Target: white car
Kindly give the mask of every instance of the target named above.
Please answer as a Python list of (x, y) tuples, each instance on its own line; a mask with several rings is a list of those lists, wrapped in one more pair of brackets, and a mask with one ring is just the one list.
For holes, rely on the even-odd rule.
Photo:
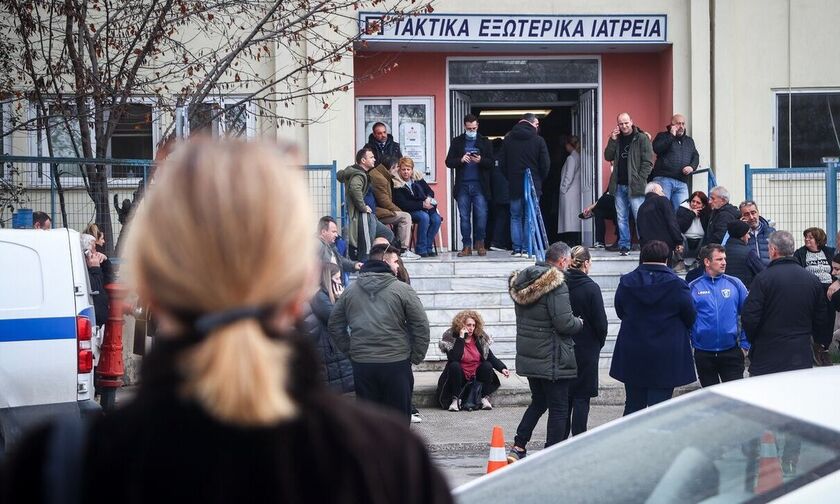
[(692, 392), (584, 433), (458, 488), (453, 493), (460, 504), (482, 503), (690, 503), (838, 503), (840, 499), (840, 366), (784, 373), (735, 381)]

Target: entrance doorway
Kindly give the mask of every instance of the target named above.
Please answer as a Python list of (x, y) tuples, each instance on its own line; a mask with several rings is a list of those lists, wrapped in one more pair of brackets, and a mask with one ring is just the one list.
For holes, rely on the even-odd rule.
[[(543, 182), (543, 192), (540, 205), (549, 242), (571, 237), (558, 234), (558, 211), (561, 204), (579, 207), (574, 212), (574, 216), (600, 196), (599, 151), (597, 129), (597, 86), (570, 87), (567, 83), (561, 89), (549, 87), (541, 88), (526, 83), (527, 89), (512, 85), (490, 89), (485, 84), (473, 90), (462, 85), (450, 92), (449, 127), (453, 137), (463, 132), (463, 117), (469, 112), (479, 119), (479, 133), (492, 139), (497, 155), (503, 138), (526, 112), (536, 113), (540, 120), (540, 134), (545, 140), (549, 150), (550, 164), (549, 174)], [(577, 176), (579, 189), (573, 196), (560, 197), (560, 186), (563, 174), (562, 169), (568, 155), (565, 146), (569, 134), (580, 138), (581, 161)], [(496, 246), (509, 244), (509, 218), (502, 207), (494, 206), (492, 200), (489, 205), (491, 209), (488, 225), (488, 239)], [(455, 194), (451, 194), (452, 212), (450, 216), (452, 248), (457, 249), (462, 244)], [(595, 239), (591, 221), (584, 219), (581, 223), (581, 233), (575, 238), (590, 247)]]

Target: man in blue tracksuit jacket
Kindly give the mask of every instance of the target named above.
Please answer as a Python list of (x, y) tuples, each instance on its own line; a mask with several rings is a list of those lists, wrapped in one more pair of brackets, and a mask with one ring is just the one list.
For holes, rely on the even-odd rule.
[(740, 313), (748, 294), (744, 284), (737, 278), (724, 274), (726, 267), (726, 259), (725, 248), (716, 244), (710, 244), (701, 249), (697, 257), (705, 267), (704, 274), (689, 284), (696, 309), (697, 317), (691, 332), (691, 337), (697, 373), (700, 383), (704, 387), (727, 381), (743, 378), (745, 354), (749, 346), (739, 322)]

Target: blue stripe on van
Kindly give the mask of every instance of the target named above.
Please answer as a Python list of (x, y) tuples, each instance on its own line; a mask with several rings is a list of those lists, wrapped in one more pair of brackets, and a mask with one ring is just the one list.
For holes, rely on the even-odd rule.
[(51, 318), (4, 319), (0, 321), (0, 342), (43, 340), (76, 339), (76, 317), (56, 317)]

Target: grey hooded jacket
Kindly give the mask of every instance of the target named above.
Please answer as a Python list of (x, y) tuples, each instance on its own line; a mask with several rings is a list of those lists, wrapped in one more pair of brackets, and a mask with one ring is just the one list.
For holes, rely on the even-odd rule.
[(578, 376), (572, 336), (582, 329), (582, 321), (575, 317), (571, 308), (568, 288), (562, 271), (546, 263), (538, 263), (520, 272), (514, 272), (509, 279), (509, 293), (515, 303), (516, 325), (516, 370), (519, 375), (534, 378), (553, 380), (572, 378)]
[[(422, 362), (427, 352), (430, 339), (429, 322), (423, 306), (417, 294), (409, 285), (399, 281), (382, 261), (367, 261), (357, 280), (350, 285), (338, 299), (329, 320), (329, 330), (335, 345), (355, 362), (364, 363), (390, 363), (409, 360), (414, 364)], [(377, 264), (385, 265), (385, 272)]]

